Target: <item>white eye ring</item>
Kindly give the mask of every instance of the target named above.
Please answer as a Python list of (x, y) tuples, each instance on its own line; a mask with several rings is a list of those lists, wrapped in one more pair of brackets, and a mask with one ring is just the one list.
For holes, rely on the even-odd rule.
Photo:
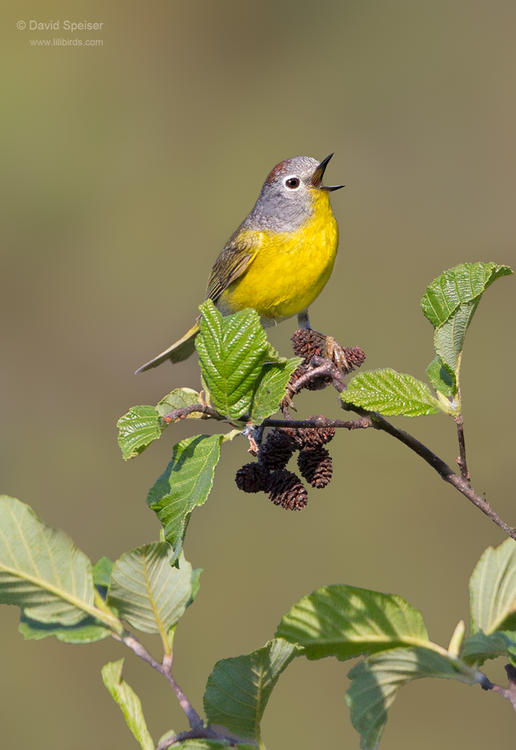
[(286, 187), (290, 190), (296, 190), (300, 188), (301, 182), (298, 176), (294, 175), (285, 178), (284, 183), (285, 187)]

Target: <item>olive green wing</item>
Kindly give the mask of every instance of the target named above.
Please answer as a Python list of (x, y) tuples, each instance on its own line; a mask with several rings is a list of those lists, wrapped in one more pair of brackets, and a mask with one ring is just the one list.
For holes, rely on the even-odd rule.
[(213, 266), (205, 295), (215, 303), (230, 284), (245, 273), (254, 259), (261, 245), (261, 234), (257, 232), (250, 238), (247, 231), (243, 237), (238, 229), (228, 242), (217, 258)]

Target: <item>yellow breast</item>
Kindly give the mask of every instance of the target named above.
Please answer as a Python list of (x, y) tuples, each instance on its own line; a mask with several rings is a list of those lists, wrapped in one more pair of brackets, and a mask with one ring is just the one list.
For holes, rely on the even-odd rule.
[(338, 227), (332, 212), (328, 194), (321, 190), (314, 195), (314, 209), (310, 219), (295, 231), (276, 233), (269, 231), (246, 230), (245, 235), (259, 242), (259, 248), (247, 271), (225, 290), (218, 301), (218, 307), (225, 313), (234, 312), (249, 307), (255, 308), (264, 320), (276, 321), (293, 316), (307, 308), (321, 292), (332, 272), (338, 244)]

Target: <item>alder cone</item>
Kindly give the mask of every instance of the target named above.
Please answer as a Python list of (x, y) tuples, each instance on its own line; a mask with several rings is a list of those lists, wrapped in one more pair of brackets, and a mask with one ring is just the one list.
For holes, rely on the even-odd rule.
[(315, 488), (323, 488), (327, 486), (331, 480), (333, 472), (332, 461), (330, 454), (325, 448), (320, 447), (314, 450), (308, 449), (300, 451), (298, 458), (298, 463), (299, 469), (303, 477)]
[[(321, 447), (332, 440), (335, 435), (335, 427), (316, 427), (314, 428), (300, 428), (298, 431), (298, 439), (299, 443), (302, 448), (315, 449)], [(308, 418), (312, 420), (318, 419), (318, 416), (312, 416)]]
[(236, 473), (235, 480), (238, 488), (243, 491), (249, 493), (255, 493), (261, 491), (268, 491), (270, 476), (264, 466), (257, 462), (252, 462), (241, 467)]
[(326, 350), (326, 338), (317, 332), (309, 328), (302, 328), (295, 331), (291, 338), (294, 353), (298, 356), (303, 357), (307, 363), (315, 356), (325, 356)]
[(258, 457), (259, 462), (269, 471), (275, 471), (284, 468), (290, 459), (296, 447), (296, 443), (290, 434), (280, 429), (274, 429), (260, 447)]
[(366, 358), (366, 354), (362, 348), (358, 346), (351, 347), (345, 347), (344, 350), (345, 356), (348, 363), (351, 367), (350, 371), (353, 369), (359, 368), (362, 365)]
[(290, 510), (300, 510), (307, 506), (308, 498), (306, 489), (297, 475), (284, 469), (273, 473), (270, 479), (270, 484), (269, 499), (276, 505), (280, 505), (284, 508)]

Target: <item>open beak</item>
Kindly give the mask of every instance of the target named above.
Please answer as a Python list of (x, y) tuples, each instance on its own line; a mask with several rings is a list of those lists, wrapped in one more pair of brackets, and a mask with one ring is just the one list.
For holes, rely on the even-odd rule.
[(315, 170), (311, 182), (312, 186), (316, 188), (328, 191), (332, 191), (337, 190), (345, 186), (344, 185), (326, 186), (321, 184), (327, 166), (333, 155), (332, 153), (322, 160)]

